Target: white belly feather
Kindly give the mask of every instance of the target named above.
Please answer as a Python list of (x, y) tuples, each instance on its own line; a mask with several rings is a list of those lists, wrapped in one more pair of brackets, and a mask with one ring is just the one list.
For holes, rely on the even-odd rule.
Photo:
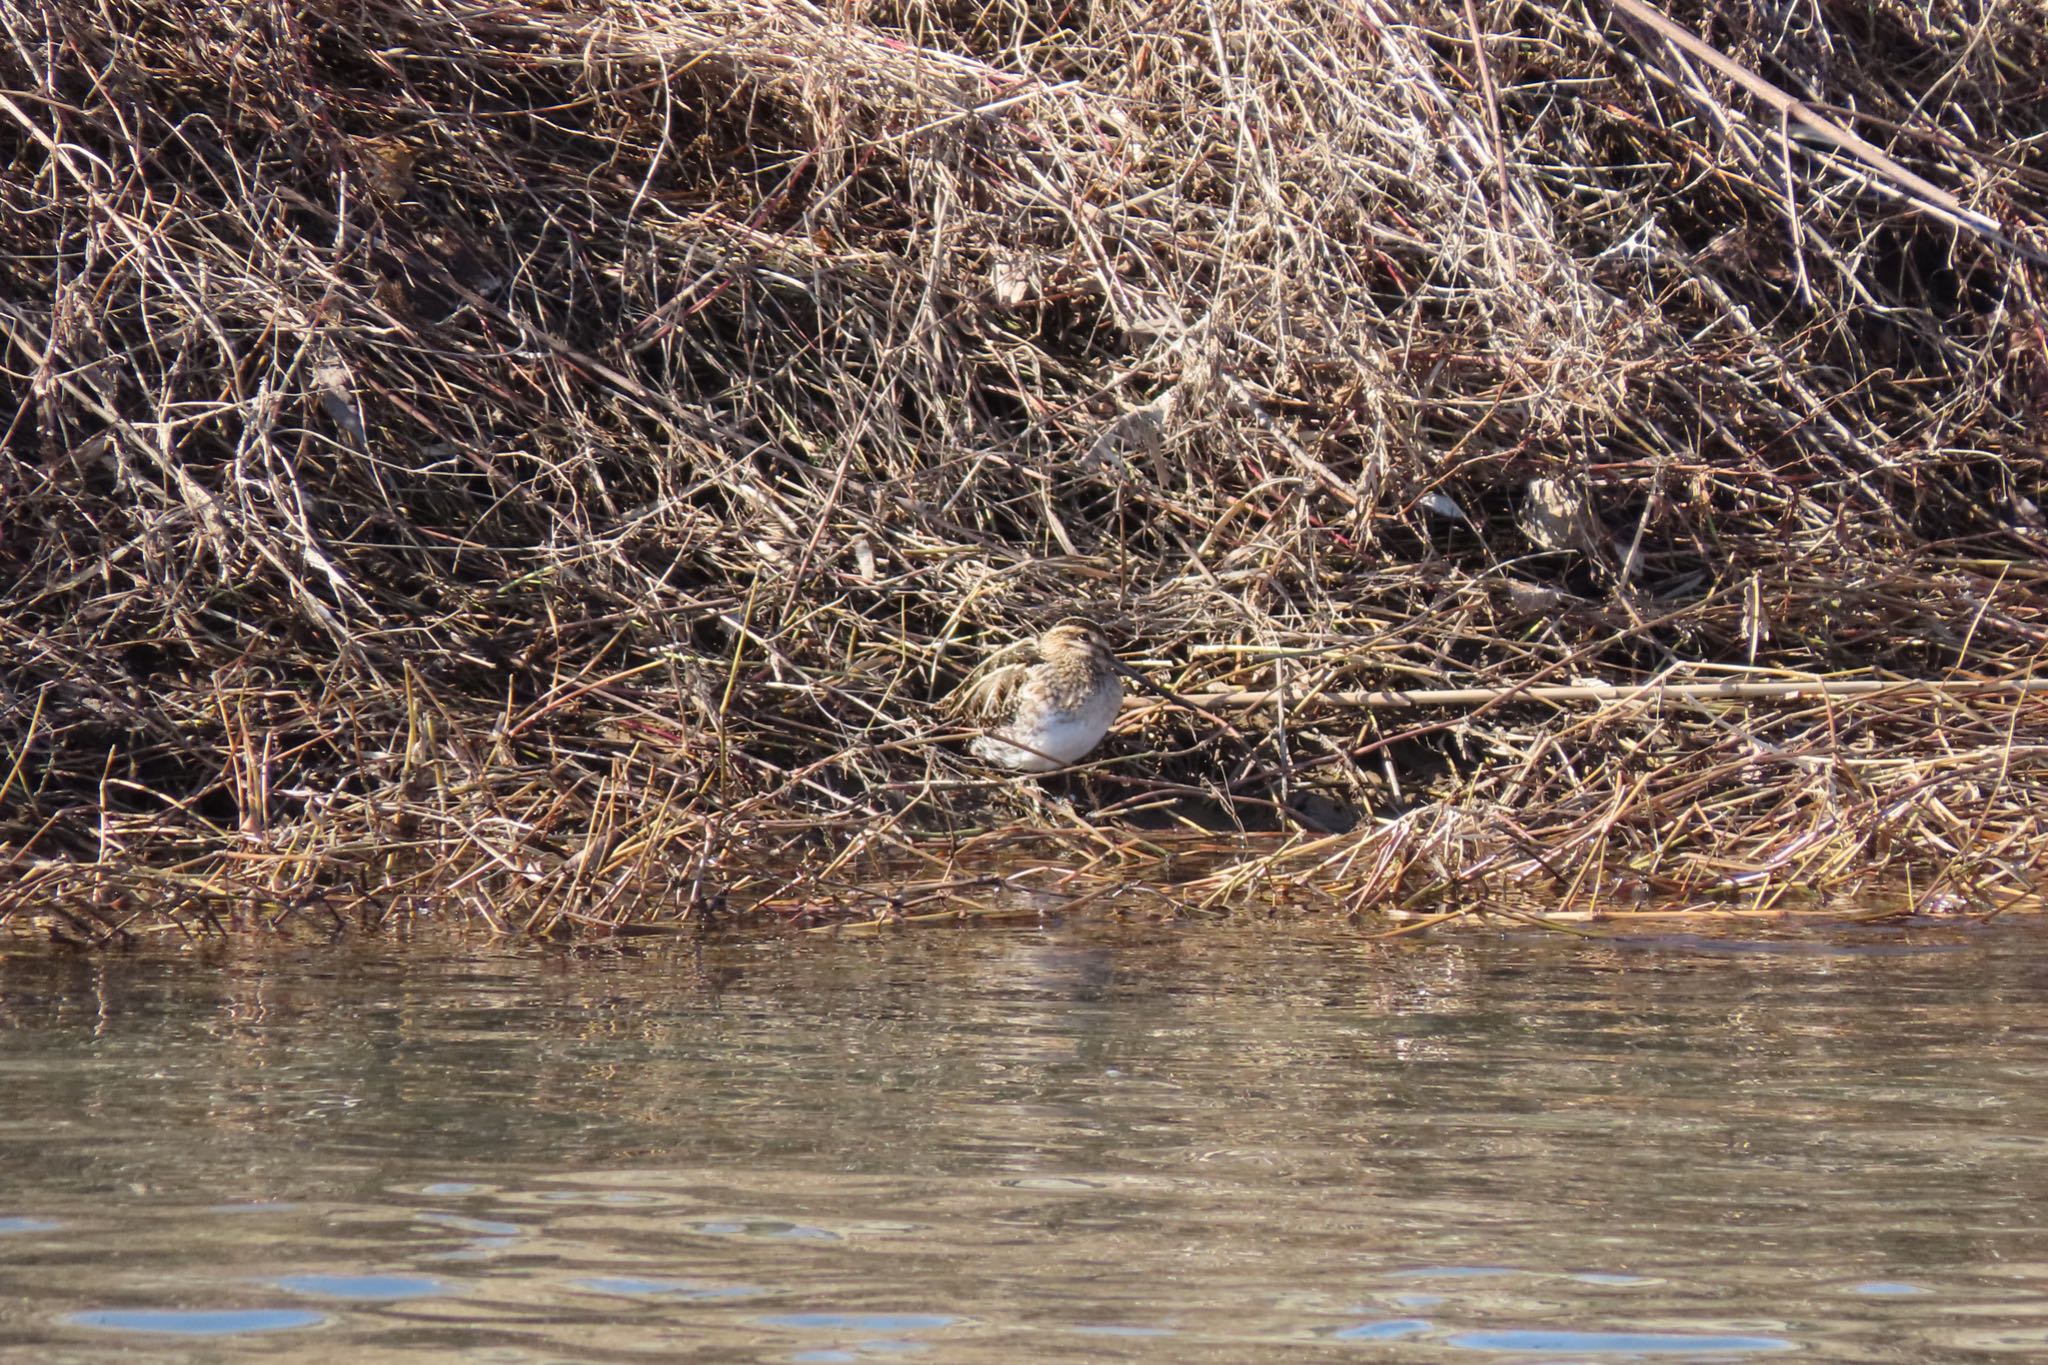
[(1031, 772), (1049, 771), (1081, 760), (1099, 744), (1117, 714), (1121, 699), (1121, 686), (1113, 684), (1099, 689), (1079, 707), (1071, 710), (1046, 709), (1038, 711), (1031, 723), (1014, 722), (988, 735), (977, 738), (969, 747), (977, 756), (1008, 769)]

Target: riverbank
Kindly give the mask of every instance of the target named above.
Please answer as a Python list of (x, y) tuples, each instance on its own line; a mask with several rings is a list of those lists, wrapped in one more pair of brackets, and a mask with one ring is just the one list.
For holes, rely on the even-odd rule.
[[(1843, 894), (1877, 882), (1987, 910), (2030, 887), (2048, 849), (2048, 700), (2029, 689), (2048, 634), (2039, 278), (2048, 110), (2011, 92), (2048, 54), (2041, 16), (1940, 5), (1778, 31), (1743, 6), (1368, 4), (953, 9), (393, 3), (214, 12), (138, 0), (0, 15), (0, 322), (10, 416), (0, 448), (0, 923), (109, 942), (138, 927), (375, 926), (424, 906), (521, 933), (582, 934), (835, 904), (864, 919), (877, 885), (969, 882), (1034, 838), (1075, 869), (1182, 884), (1166, 831), (1224, 852), (1198, 876), (1279, 888), (1347, 914), (1513, 892), (1573, 912), (1642, 898)], [(1135, 697), (1088, 773), (1024, 783), (976, 767), (935, 705), (981, 656), (1073, 612), (1103, 623), (1129, 661), (1196, 709)]]

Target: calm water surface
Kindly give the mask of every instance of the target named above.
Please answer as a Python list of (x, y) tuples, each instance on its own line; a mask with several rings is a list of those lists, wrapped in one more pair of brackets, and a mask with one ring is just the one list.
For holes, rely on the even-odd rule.
[(12, 1360), (882, 1360), (1935, 1361), (2048, 1360), (2048, 933), (2016, 922), (1984, 929), (1845, 930), (1776, 942), (1677, 937), (1591, 942), (1533, 935), (1374, 946), (1355, 935), (1283, 925), (925, 931), (876, 942), (780, 941), (629, 959), (449, 949), (236, 952), (208, 960), (0, 956), (0, 1355)]

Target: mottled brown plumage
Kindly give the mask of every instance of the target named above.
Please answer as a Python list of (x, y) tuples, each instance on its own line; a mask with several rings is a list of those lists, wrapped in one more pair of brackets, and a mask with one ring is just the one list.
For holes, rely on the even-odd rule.
[(971, 752), (995, 765), (1019, 771), (1046, 772), (1081, 760), (1100, 743), (1123, 698), (1119, 664), (1099, 630), (1083, 621), (1066, 621), (1031, 640), (1004, 648), (977, 667), (946, 701), (946, 711), (954, 717), (985, 732), (971, 743)]

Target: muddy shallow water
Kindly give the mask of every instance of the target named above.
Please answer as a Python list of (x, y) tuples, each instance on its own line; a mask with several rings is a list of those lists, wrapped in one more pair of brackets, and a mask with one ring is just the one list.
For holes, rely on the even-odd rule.
[(1058, 927), (918, 931), (876, 941), (782, 940), (624, 958), (450, 948), (237, 952), (213, 959), (0, 957), (0, 1355), (41, 1360), (305, 1359), (930, 1361), (1351, 1359), (1419, 1362), (2048, 1359), (2048, 940), (2039, 924), (1834, 930), (1771, 942), (1674, 935), (1590, 942), (1534, 933), (1373, 946), (1355, 934), (1289, 925), (1126, 927), (1074, 923)]

